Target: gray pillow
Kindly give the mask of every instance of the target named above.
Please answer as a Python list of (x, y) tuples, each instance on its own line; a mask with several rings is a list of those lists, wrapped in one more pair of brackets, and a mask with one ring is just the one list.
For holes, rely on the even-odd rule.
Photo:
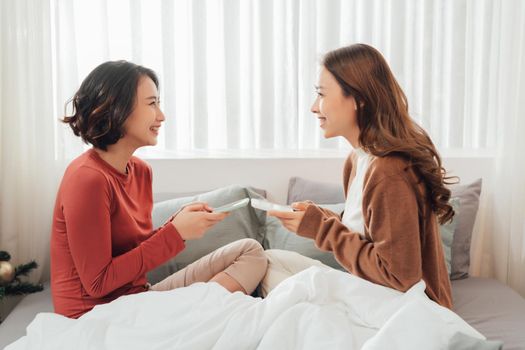
[[(327, 265), (337, 269), (344, 270), (344, 269), (336, 260), (331, 252), (322, 251), (315, 246), (314, 240), (299, 236), (283, 227), (280, 221), (274, 217), (267, 216), (266, 221), (266, 234), (263, 243), (263, 247), (266, 249), (280, 249), (294, 251), (302, 255), (318, 260)], [(344, 209), (345, 203), (339, 203), (341, 204), (322, 205), (320, 206), (340, 214)]]
[(459, 199), (460, 211), (458, 216), (458, 220), (453, 240), (452, 249), (451, 274), (450, 278), (454, 280), (468, 277), (468, 273), (470, 264), (470, 250), (472, 233), (479, 205), (479, 201), (482, 184), (482, 179), (478, 179), (470, 184), (462, 185), (457, 185), (451, 186), (452, 196)]
[(459, 215), (459, 198), (451, 198), (450, 203), (455, 211), (455, 215), (451, 221), (439, 226), (441, 239), (444, 252), (447, 271), (450, 277), (451, 271), (452, 247), (455, 230), (456, 229)]
[[(468, 277), (468, 273), (470, 261), (470, 247), (473, 228), (479, 205), (479, 198), (481, 190), (482, 179), (479, 179), (469, 184), (463, 185), (454, 185), (450, 187), (453, 198), (458, 198), (460, 208), (453, 237), (451, 252), (451, 279), (459, 279)], [(344, 193), (342, 185), (313, 181), (298, 177), (290, 178), (288, 194), (288, 203), (306, 200), (311, 200), (316, 203), (333, 203), (344, 202)]]
[(310, 200), (318, 204), (329, 204), (345, 202), (345, 199), (342, 185), (323, 182), (314, 181), (298, 177), (292, 177), (289, 181), (287, 204), (300, 201)]
[[(252, 238), (262, 243), (264, 236), (265, 213), (253, 210), (249, 205), (231, 212), (225, 220), (212, 227), (201, 239), (186, 241), (186, 248), (171, 260), (148, 273), (148, 279), (149, 283), (155, 283), (220, 247), (242, 238)], [(234, 185), (197, 195), (173, 199), (154, 204), (152, 215), (153, 227), (159, 227), (185, 204), (198, 201), (203, 201), (215, 207), (245, 198), (262, 198), (252, 189)]]
[[(180, 198), (185, 197), (193, 197), (207, 192), (211, 192), (211, 190), (207, 190), (203, 191), (199, 191), (181, 192), (158, 192), (153, 194), (153, 199), (155, 203), (172, 199)], [(261, 189), (253, 187), (249, 187), (250, 191), (254, 191), (266, 199), (266, 190)]]

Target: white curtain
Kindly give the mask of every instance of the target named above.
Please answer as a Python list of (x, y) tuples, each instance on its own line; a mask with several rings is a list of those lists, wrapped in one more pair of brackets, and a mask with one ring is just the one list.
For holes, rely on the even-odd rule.
[(53, 199), (65, 164), (83, 150), (84, 145), (56, 120), (64, 114), (64, 103), (72, 96), (82, 80), (95, 66), (107, 60), (126, 59), (154, 69), (161, 79), (161, 98), (167, 121), (162, 129), (158, 149), (173, 151), (224, 150), (292, 150), (348, 147), (341, 140), (323, 140), (316, 120), (309, 111), (319, 60), (327, 50), (357, 42), (369, 43), (383, 52), (407, 94), (412, 115), (428, 130), (441, 150), (461, 148), (473, 155), (487, 150), (497, 153), (497, 167), (490, 216), (482, 219), (484, 229), (477, 239), (473, 259), (473, 269), (477, 274), (493, 275), (525, 294), (524, 188), (519, 177), (525, 172), (524, 157), (519, 153), (525, 146), (519, 134), (523, 131), (524, 95), (524, 2), (518, 0), (245, 0), (1, 0), (0, 109), (1, 156), (0, 249), (9, 250), (20, 263), (32, 258), (46, 265)]
[(525, 172), (525, 138), (523, 134), (525, 130), (525, 1), (502, 1), (494, 7), (495, 13), (493, 25), (500, 30), (499, 44), (495, 47), (491, 60), (491, 74), (485, 78), (484, 85), (488, 95), (488, 108), (483, 112), (497, 121), (498, 127), (494, 183), (490, 184), (493, 189), (487, 211), (489, 215), (483, 223), (480, 231), (483, 235), (475, 248), (476, 253), (473, 258), (474, 272), (495, 277), (511, 286), (525, 297), (525, 183), (523, 179)]
[(499, 0), (264, 0), (111, 0), (49, 0), (56, 6), (56, 42), (58, 55), (57, 76), (70, 81), (58, 92), (63, 101), (72, 95), (75, 86), (97, 65), (106, 60), (127, 59), (154, 69), (161, 77), (161, 95), (167, 120), (162, 130), (158, 148), (168, 150), (214, 150), (346, 148), (346, 143), (340, 140), (325, 140), (309, 108), (313, 100), (317, 69), (322, 54), (331, 49), (358, 42), (370, 43), (384, 53), (408, 96), (412, 115), (430, 132), (440, 149), (458, 148), (474, 150), (494, 148), (497, 119), (484, 112), (489, 105), (488, 90), (483, 83), (492, 71), (495, 49), (499, 44), (502, 29), (495, 25)]
[(53, 80), (51, 21), (50, 3), (46, 1), (15, 0), (4, 1), (0, 1), (0, 75), (1, 79), (0, 98), (0, 249), (10, 252), (14, 264), (25, 263), (34, 259), (42, 267), (30, 275), (32, 281), (38, 281), (43, 271), (49, 268), (49, 238), (53, 205), (62, 166), (55, 158), (55, 127), (57, 115), (53, 108), (54, 87)]

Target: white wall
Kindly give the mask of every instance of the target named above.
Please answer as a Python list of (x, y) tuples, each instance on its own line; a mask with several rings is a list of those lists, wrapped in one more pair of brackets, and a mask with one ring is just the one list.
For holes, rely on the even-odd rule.
[(213, 189), (231, 184), (248, 185), (266, 190), (269, 198), (277, 202), (285, 203), (289, 178), (293, 176), (302, 176), (310, 179), (336, 183), (341, 182), (344, 159), (198, 159), (193, 160), (147, 160), (152, 166), (154, 173), (153, 193), (164, 192), (181, 192), (204, 191)]
[[(318, 181), (337, 183), (342, 183), (342, 169), (345, 161), (345, 157), (311, 157), (302, 159), (294, 158), (226, 159), (145, 159), (151, 164), (154, 173), (153, 192), (184, 193), (210, 190), (231, 184), (248, 185), (267, 190), (269, 198), (283, 204), (286, 200), (289, 177), (299, 176)], [(461, 183), (467, 183), (481, 177), (484, 179), (484, 189), (489, 190), (492, 179), (492, 168), (493, 158), (489, 156), (467, 156), (455, 155), (444, 158), (444, 165), (451, 175), (461, 176)]]

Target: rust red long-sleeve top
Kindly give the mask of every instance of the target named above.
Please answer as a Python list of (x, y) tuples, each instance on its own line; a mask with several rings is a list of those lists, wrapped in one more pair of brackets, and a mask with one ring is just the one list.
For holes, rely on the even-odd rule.
[(132, 157), (127, 165), (127, 174), (120, 173), (103, 160), (95, 150), (91, 149), (74, 160), (67, 168), (58, 191), (54, 212), (51, 239), (51, 284), (54, 307), (56, 312), (69, 317), (77, 318), (97, 305), (109, 302), (123, 295), (144, 291), (147, 272), (168, 260), (185, 248), (183, 240), (173, 225), (169, 222), (153, 232), (151, 214), (153, 204), (152, 197), (152, 175), (150, 167), (138, 158)]

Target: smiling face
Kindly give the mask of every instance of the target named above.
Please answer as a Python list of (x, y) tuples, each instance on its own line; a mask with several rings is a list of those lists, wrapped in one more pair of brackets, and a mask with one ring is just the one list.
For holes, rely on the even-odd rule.
[(142, 76), (139, 81), (137, 88), (136, 98), (132, 112), (126, 120), (124, 124), (125, 134), (123, 138), (127, 144), (136, 149), (143, 146), (153, 145), (157, 145), (157, 137), (162, 123), (166, 118), (160, 109), (159, 104), (159, 100), (157, 88), (152, 79), (147, 76)]
[(345, 96), (342, 89), (333, 75), (323, 66), (319, 72), (318, 83), (316, 87), (317, 93), (317, 97), (310, 110), (316, 115), (320, 122), (320, 126), (324, 131), (325, 138), (329, 138), (337, 136), (343, 136), (351, 143), (353, 147), (357, 147), (359, 132), (357, 117), (356, 104), (353, 96)]

